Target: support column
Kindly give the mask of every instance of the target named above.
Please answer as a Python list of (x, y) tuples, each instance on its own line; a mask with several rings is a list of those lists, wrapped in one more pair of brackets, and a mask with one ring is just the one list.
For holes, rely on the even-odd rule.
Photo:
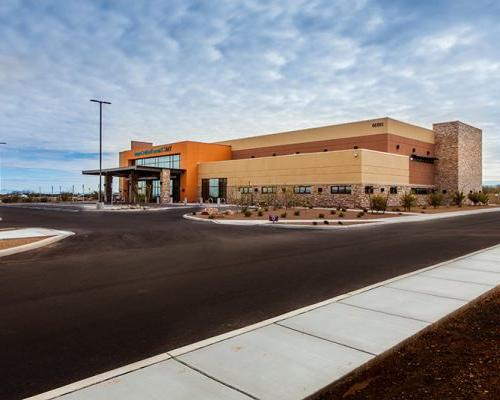
[(151, 203), (152, 199), (152, 194), (153, 186), (152, 181), (146, 181), (145, 188), (146, 189), (145, 200), (146, 203)]
[(112, 197), (112, 190), (113, 176), (111, 175), (106, 174), (105, 177), (105, 203), (111, 203)]
[(168, 169), (162, 169), (160, 175), (160, 203), (162, 204), (166, 204), (170, 203), (171, 192), (170, 183), (170, 170)]
[(132, 204), (136, 204), (137, 202), (138, 195), (137, 190), (138, 192), (137, 183), (137, 178), (135, 173), (131, 171), (129, 178), (129, 189), (128, 193), (129, 195), (128, 202)]

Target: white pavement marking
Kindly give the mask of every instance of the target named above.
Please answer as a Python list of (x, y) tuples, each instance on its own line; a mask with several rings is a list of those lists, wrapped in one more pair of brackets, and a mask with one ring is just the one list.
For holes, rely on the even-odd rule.
[(179, 399), (226, 400), (248, 400), (252, 398), (215, 381), (174, 360), (167, 360), (151, 366), (147, 369), (142, 369), (133, 374), (129, 374), (112, 379), (98, 386), (94, 386), (69, 394), (63, 398), (67, 400), (81, 400), (85, 399), (100, 400), (138, 400)]
[(490, 286), (473, 283), (454, 281), (441, 279), (429, 276), (418, 275), (405, 278), (394, 282), (387, 285), (388, 287), (417, 292), (456, 299), (470, 301), (491, 289)]
[(60, 234), (65, 231), (53, 230), (55, 229), (37, 228), (25, 228), (21, 229), (15, 229), (0, 231), (0, 240), (9, 239), (27, 238), (52, 236)]
[(334, 303), (280, 322), (278, 324), (309, 334), (373, 354), (379, 354), (426, 327), (428, 323), (358, 308), (339, 303)]
[(500, 246), (498, 245), (397, 277), (227, 333), (211, 338), (99, 375), (29, 398), (39, 400), (59, 398), (64, 400), (165, 399), (190, 400), (194, 398), (213, 399), (300, 399), (308, 396), (351, 371), (377, 354), (385, 351), (435, 321), (459, 308), (469, 300), (498, 284), (500, 274), (454, 266), (477, 257), (475, 261), (500, 262)]
[(347, 304), (366, 309), (418, 320), (428, 322), (434, 322), (464, 305), (465, 301), (440, 297), (416, 292), (410, 292), (383, 286), (360, 294), (352, 296), (341, 301), (341, 303)]
[(424, 272), (423, 275), (445, 279), (454, 280), (464, 282), (478, 283), (479, 284), (488, 285), (492, 287), (500, 284), (500, 274), (495, 273), (462, 268), (456, 268), (451, 266), (451, 263), (449, 267), (444, 267), (437, 269)]
[(261, 399), (300, 399), (316, 391), (372, 358), (374, 356), (277, 325), (271, 325), (181, 356), (181, 360), (213, 376)]

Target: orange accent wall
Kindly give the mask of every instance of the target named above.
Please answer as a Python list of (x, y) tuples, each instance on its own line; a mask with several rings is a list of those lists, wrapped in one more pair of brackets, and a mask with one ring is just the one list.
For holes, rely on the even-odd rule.
[[(141, 143), (141, 146), (134, 146), (134, 149), (123, 151), (119, 155), (120, 166), (128, 166), (133, 164), (136, 159), (164, 156), (176, 154), (180, 154), (180, 168), (185, 170), (181, 176), (180, 188), (181, 190), (180, 197), (182, 202), (185, 196), (189, 202), (197, 201), (198, 190), (197, 186), (198, 182), (198, 163), (203, 162), (229, 160), (231, 159), (231, 147), (227, 145), (214, 144), (190, 141), (185, 141), (181, 142), (154, 146), (144, 146), (148, 143)], [(165, 148), (169, 150), (143, 155), (136, 155), (136, 153), (146, 150), (157, 150)], [(120, 190), (124, 196), (127, 190), (124, 179), (120, 180)]]

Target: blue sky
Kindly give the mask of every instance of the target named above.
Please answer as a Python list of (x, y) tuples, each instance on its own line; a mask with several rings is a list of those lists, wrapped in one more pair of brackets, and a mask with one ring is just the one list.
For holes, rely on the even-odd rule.
[(98, 108), (89, 98), (102, 98), (114, 103), (104, 109), (104, 166), (117, 166), (117, 152), (128, 147), (131, 138), (163, 143), (186, 139), (207, 141), (387, 116), (429, 127), (435, 122), (459, 119), (484, 129), (484, 181), (500, 181), (500, 1), (372, 1), (368, 0), (210, 1), (159, 1), (1, 0), (0, 5), (0, 139), (9, 143), (2, 148), (2, 185), (4, 190), (27, 189), (45, 191), (97, 185), (95, 177), (81, 177), (80, 170), (98, 167)]

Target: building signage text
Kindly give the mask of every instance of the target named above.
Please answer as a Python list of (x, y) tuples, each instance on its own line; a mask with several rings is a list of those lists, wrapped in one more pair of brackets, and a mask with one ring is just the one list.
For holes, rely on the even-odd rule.
[(168, 152), (172, 150), (172, 146), (165, 146), (155, 149), (150, 149), (137, 152), (134, 153), (134, 156), (138, 157), (141, 156), (159, 153)]

